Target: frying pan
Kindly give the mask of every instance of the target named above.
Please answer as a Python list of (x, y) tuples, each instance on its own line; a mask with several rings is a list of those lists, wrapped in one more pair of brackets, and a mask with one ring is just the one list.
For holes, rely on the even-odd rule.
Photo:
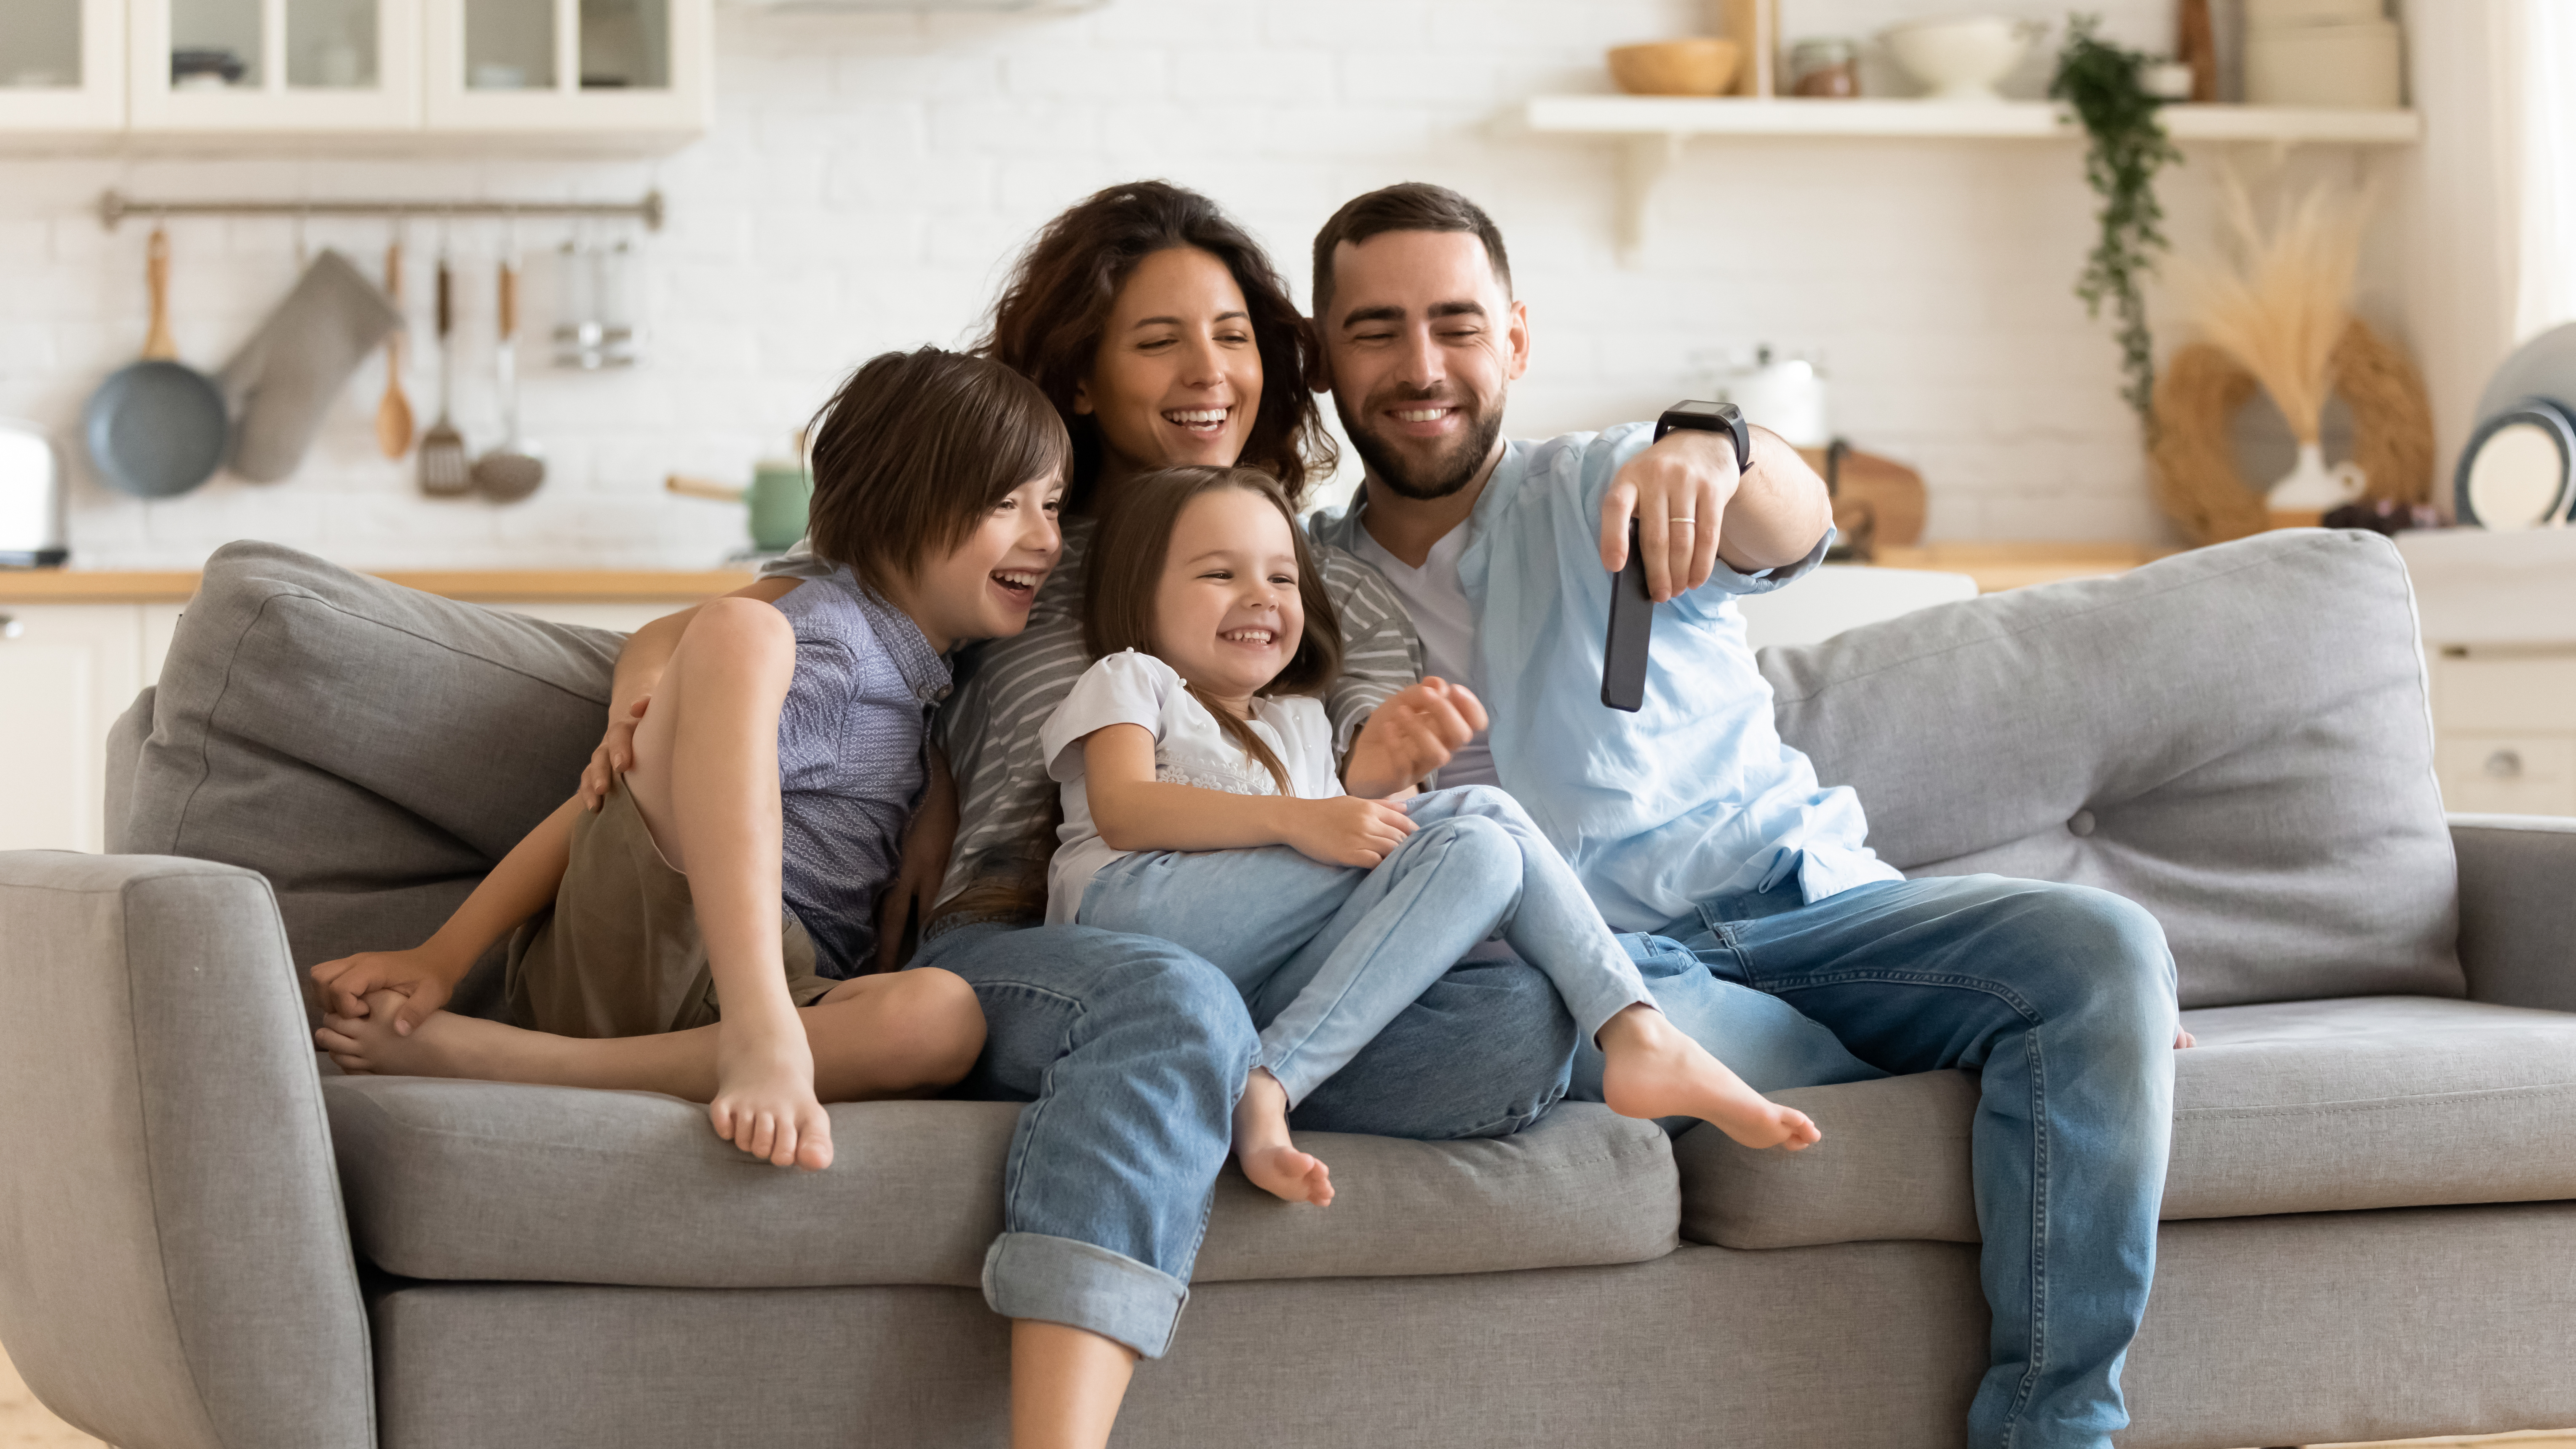
[(176, 360), (177, 349), (169, 329), (167, 305), (169, 250), (166, 234), (157, 226), (149, 242), (147, 271), (152, 316), (142, 359), (113, 373), (90, 399), (83, 416), (83, 438), (103, 481), (120, 492), (147, 499), (174, 496), (198, 487), (220, 467), (229, 443), (229, 422), (223, 397), (211, 378)]

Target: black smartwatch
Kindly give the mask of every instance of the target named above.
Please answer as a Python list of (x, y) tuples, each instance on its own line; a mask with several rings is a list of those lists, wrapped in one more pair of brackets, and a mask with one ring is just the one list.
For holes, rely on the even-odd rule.
[(1749, 469), (1752, 449), (1749, 428), (1739, 408), (1728, 402), (1683, 401), (1664, 411), (1657, 421), (1653, 436), (1656, 442), (1675, 429), (1692, 429), (1725, 433), (1731, 436), (1740, 474)]

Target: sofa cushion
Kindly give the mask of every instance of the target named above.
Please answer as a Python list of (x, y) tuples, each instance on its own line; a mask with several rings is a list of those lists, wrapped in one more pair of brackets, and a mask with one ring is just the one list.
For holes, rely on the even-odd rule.
[[(655, 1094), (406, 1078), (334, 1077), (324, 1089), (356, 1249), (387, 1272), (428, 1279), (552, 1281), (678, 1287), (758, 1287), (893, 1284), (977, 1286), (986, 1248), (1001, 1229), (1001, 1172), (1020, 1106), (1008, 1103), (892, 1102), (832, 1106), (836, 1165), (817, 1175), (769, 1167), (718, 1141), (699, 1106)], [(1626, 1263), (1658, 1258), (1676, 1247), (1680, 1189), (1664, 1133), (1596, 1106), (1568, 1105), (1512, 1138), (1434, 1143), (1355, 1135), (1301, 1134), (1300, 1141), (1332, 1164), (1338, 1197), (1329, 1211), (1299, 1210), (1259, 1192), (1230, 1167), (1221, 1177), (1195, 1280), (1418, 1275)]]
[[(108, 795), (122, 807), (108, 822), (110, 851), (204, 858), (258, 870), (272, 882), (298, 967), (360, 949), (411, 946), (437, 927), (496, 860), (576, 788), (579, 771), (603, 731), (611, 673), (622, 636), (526, 618), (405, 589), (275, 544), (235, 543), (216, 551), (178, 625), (150, 706), (149, 734), (118, 754)], [(129, 745), (135, 721), (121, 722), (119, 740)]]
[[(2177, 1054), (2172, 1155), (2161, 1215), (2167, 1220), (2576, 1198), (2576, 1015), (2423, 997), (2378, 997), (2209, 1009), (2183, 1016), (2201, 1045)], [(1731, 1248), (1767, 1248), (1882, 1239), (1977, 1240), (1968, 1143), (1978, 1090), (1968, 1073), (1944, 1072), (1776, 1093), (1817, 1120), (1824, 1141), (1797, 1155), (1749, 1152), (1704, 1126), (1674, 1144), (1684, 1187), (1683, 1236)]]
[(2406, 570), (2387, 539), (2365, 533), (2292, 530), (2182, 554), (2116, 578), (2017, 590), (1916, 612), (1812, 646), (1763, 651), (1781, 736), (1810, 755), (1823, 782), (1856, 787), (1879, 855), (1912, 875), (1988, 872), (2103, 887), (2136, 901), (2162, 921), (2177, 962), (2185, 1007), (2396, 993), (2460, 996), (2466, 988), (2454, 951), (2455, 863), (2434, 778), (2426, 687)]

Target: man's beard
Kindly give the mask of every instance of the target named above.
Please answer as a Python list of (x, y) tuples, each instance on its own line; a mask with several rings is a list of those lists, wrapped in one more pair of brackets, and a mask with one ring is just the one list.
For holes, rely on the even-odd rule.
[[(1417, 465), (1366, 426), (1363, 417), (1374, 416), (1376, 409), (1364, 406), (1359, 417), (1345, 394), (1334, 393), (1337, 414), (1367, 470), (1399, 496), (1415, 500), (1432, 500), (1451, 496), (1473, 481), (1491, 454), (1502, 427), (1502, 399), (1497, 396), (1491, 410), (1476, 416), (1452, 448)], [(1417, 400), (1433, 402), (1437, 397)]]

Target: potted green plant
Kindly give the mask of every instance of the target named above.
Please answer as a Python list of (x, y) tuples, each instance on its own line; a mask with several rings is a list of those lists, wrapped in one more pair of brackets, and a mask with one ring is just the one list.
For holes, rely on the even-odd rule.
[(2146, 90), (2144, 72), (2155, 58), (2099, 37), (2100, 16), (2071, 16), (2068, 37), (2059, 54), (2048, 94), (2068, 103), (2087, 132), (2086, 180), (2101, 200), (2098, 237), (2075, 286), (2076, 294), (2097, 319), (2106, 299), (2115, 307), (2125, 383), (2122, 394), (2152, 437), (2153, 341), (2146, 314), (2141, 281), (2154, 270), (2154, 253), (2168, 249), (2153, 181), (2161, 167), (2184, 159), (2157, 117), (2162, 101)]

